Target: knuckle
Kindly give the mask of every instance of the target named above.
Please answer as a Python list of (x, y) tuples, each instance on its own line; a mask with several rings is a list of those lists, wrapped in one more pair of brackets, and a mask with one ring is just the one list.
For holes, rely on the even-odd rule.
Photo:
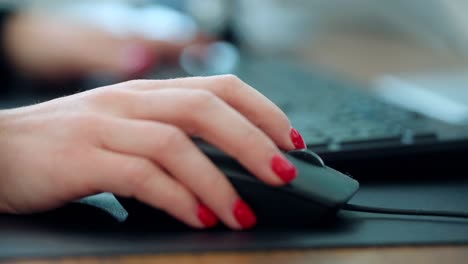
[(192, 110), (194, 109), (201, 110), (206, 109), (206, 108), (211, 106), (216, 100), (216, 96), (212, 93), (208, 91), (204, 90), (194, 90), (189, 93), (187, 100), (188, 100), (187, 106)]
[(93, 98), (92, 97), (92, 101), (99, 107), (100, 106), (106, 106), (115, 105), (117, 101), (118, 102), (125, 102), (125, 100), (129, 98), (128, 97), (132, 95), (130, 92), (122, 89), (118, 89), (113, 87), (114, 86), (109, 86), (108, 88), (104, 89), (100, 89), (94, 93), (91, 94)]
[(237, 76), (233, 74), (228, 74), (224, 75), (221, 75), (218, 77), (224, 85), (224, 86), (239, 87), (244, 85), (244, 82)]
[(258, 145), (259, 142), (263, 142), (258, 138), (260, 137), (258, 132), (256, 129), (252, 128), (251, 129), (247, 129), (244, 133), (242, 139), (243, 139), (243, 143), (247, 146), (254, 146)]
[(144, 80), (135, 79), (133, 80), (129, 80), (122, 83), (120, 85), (124, 88), (136, 89), (137, 88), (146, 83), (145, 82)]
[(158, 146), (159, 150), (164, 151), (165, 151), (177, 148), (177, 146), (182, 145), (187, 139), (187, 137), (184, 132), (180, 129), (174, 126), (169, 126), (169, 125), (164, 128), (160, 134), (159, 139)]
[(169, 211), (174, 209), (174, 204), (182, 205), (183, 204), (185, 200), (189, 199), (183, 194), (186, 194), (185, 190), (181, 189), (183, 188), (178, 185), (172, 184), (171, 185), (167, 185), (162, 191), (161, 189), (160, 196), (161, 198), (159, 202), (159, 207), (164, 210), (168, 210)]
[(118, 115), (131, 116), (139, 114), (140, 108), (140, 103), (142, 99), (141, 93), (130, 89), (125, 89), (113, 88), (111, 85), (109, 88), (103, 89), (92, 94), (89, 103), (90, 109), (93, 111), (97, 111), (116, 114)]
[(220, 111), (224, 111), (223, 106), (219, 98), (215, 96), (212, 92), (204, 90), (194, 90), (189, 97), (189, 103), (185, 104), (187, 108), (183, 111), (190, 114), (183, 117), (187, 129), (192, 132), (201, 131), (205, 130), (207, 125), (210, 121), (206, 117)]
[(132, 160), (124, 164), (123, 163), (121, 168), (123, 177), (124, 177), (123, 183), (129, 191), (131, 195), (134, 195), (144, 191), (146, 184), (148, 181), (149, 177), (151, 177), (153, 169), (153, 165), (149, 161), (141, 160)]
[(212, 175), (209, 175), (205, 176), (206, 178), (204, 185), (207, 189), (208, 190), (217, 190), (221, 192), (219, 193), (229, 193), (222, 190), (226, 190), (226, 186), (228, 186), (228, 183), (226, 177), (222, 174), (220, 172), (220, 175), (216, 174)]
[(219, 98), (216, 97), (212, 92), (203, 90), (195, 90), (190, 92), (183, 103), (184, 113), (189, 113), (182, 117), (185, 124), (189, 129), (193, 131), (203, 129), (207, 122), (207, 116), (219, 110), (220, 106)]
[[(258, 129), (254, 128), (248, 130), (244, 133), (242, 143), (244, 147), (240, 147), (238, 155), (244, 155), (242, 156), (251, 155), (258, 155), (260, 152), (263, 155), (268, 154), (275, 153), (279, 151), (275, 143), (265, 134)], [(247, 150), (252, 148), (249, 146), (257, 146), (258, 151), (257, 154), (253, 154), (253, 152)]]
[(263, 142), (260, 137), (259, 139), (259, 134), (255, 129), (251, 128), (253, 129), (246, 129), (241, 138), (242, 138), (242, 142), (239, 142), (239, 143), (234, 151), (234, 155), (237, 157), (241, 157), (246, 155), (245, 154), (251, 149), (251, 146), (258, 146), (261, 144), (258, 142)]
[(230, 99), (239, 98), (241, 93), (243, 93), (247, 91), (245, 90), (248, 86), (239, 78), (235, 75), (229, 74), (227, 75), (222, 75), (218, 77), (220, 79), (219, 84), (214, 86), (214, 89), (215, 93), (219, 95), (219, 96), (228, 100)]
[[(275, 121), (274, 126), (283, 129), (288, 129), (290, 126), (290, 122), (286, 114), (279, 108), (273, 105), (265, 110), (265, 115), (270, 117)], [(264, 123), (268, 123), (269, 120), (265, 120)]]

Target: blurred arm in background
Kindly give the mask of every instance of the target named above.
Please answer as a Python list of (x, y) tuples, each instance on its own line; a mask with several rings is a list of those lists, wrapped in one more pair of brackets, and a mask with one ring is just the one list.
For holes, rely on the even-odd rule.
[(49, 80), (73, 78), (85, 76), (90, 74), (99, 73), (115, 76), (122, 79), (136, 77), (147, 70), (164, 62), (171, 61), (176, 58), (184, 45), (165, 41), (149, 40), (139, 37), (120, 37), (88, 24), (81, 23), (61, 17), (51, 17), (44, 14), (36, 14), (28, 12), (20, 13), (11, 16), (4, 28), (4, 47), (9, 61), (14, 68), (29, 77)]

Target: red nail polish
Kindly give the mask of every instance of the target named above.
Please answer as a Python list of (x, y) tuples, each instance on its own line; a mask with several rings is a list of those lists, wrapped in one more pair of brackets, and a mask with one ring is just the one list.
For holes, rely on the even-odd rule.
[(216, 226), (218, 222), (218, 218), (216, 216), (209, 208), (202, 204), (200, 204), (198, 208), (197, 215), (199, 219), (204, 225), (204, 226), (208, 228)]
[(271, 161), (271, 165), (274, 172), (285, 182), (289, 182), (295, 179), (297, 175), (297, 170), (291, 162), (289, 161), (283, 156), (279, 154), (275, 154), (272, 159)]
[(296, 149), (306, 149), (307, 147), (303, 138), (299, 132), (294, 128), (292, 128), (290, 132), (290, 137)]
[(234, 216), (243, 229), (247, 229), (253, 227), (256, 223), (257, 222), (256, 217), (252, 210), (242, 199), (239, 199), (235, 202), (233, 212)]

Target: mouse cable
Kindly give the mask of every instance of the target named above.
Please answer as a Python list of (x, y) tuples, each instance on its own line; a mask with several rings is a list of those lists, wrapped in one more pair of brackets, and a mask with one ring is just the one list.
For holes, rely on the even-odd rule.
[(425, 216), (447, 217), (462, 218), (468, 218), (468, 212), (453, 211), (431, 210), (409, 209), (405, 209), (387, 208), (367, 206), (361, 205), (350, 204), (346, 204), (341, 208), (342, 210), (353, 211), (382, 214), (410, 215)]

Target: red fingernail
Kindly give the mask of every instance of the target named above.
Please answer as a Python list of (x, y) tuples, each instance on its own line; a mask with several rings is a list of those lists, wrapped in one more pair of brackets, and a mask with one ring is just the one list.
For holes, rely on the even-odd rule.
[(297, 170), (294, 165), (283, 156), (279, 154), (275, 154), (272, 159), (271, 161), (271, 165), (274, 172), (285, 182), (290, 182), (296, 178), (297, 174)]
[(234, 216), (243, 229), (247, 229), (252, 227), (256, 224), (257, 220), (255, 215), (252, 210), (242, 199), (239, 199), (235, 202), (233, 212)]
[(292, 128), (290, 132), (290, 137), (296, 149), (306, 149), (307, 147), (303, 138), (299, 132), (294, 128)]
[(199, 219), (204, 225), (204, 226), (208, 228), (216, 226), (218, 222), (218, 218), (216, 216), (209, 208), (202, 204), (200, 204), (198, 208), (197, 215)]

